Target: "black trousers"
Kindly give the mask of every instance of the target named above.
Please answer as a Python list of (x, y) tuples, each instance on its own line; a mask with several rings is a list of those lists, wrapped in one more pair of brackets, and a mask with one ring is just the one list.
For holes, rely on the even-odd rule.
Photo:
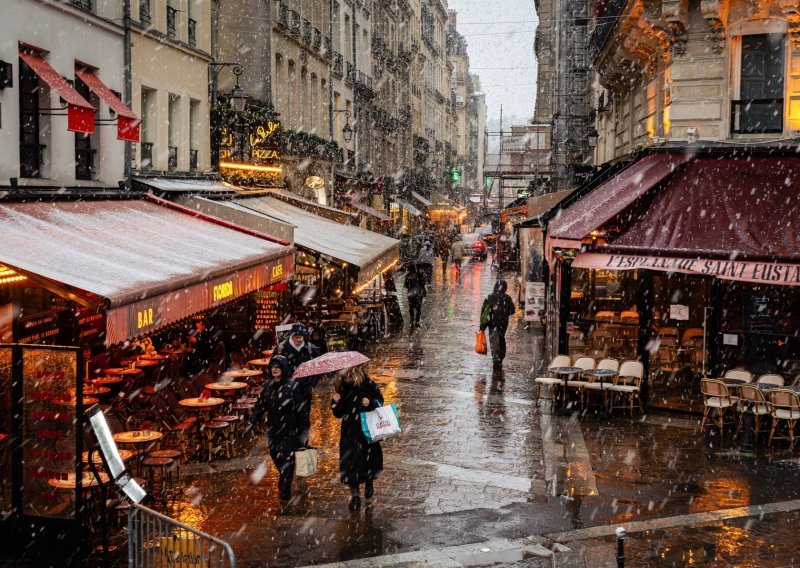
[(422, 299), (409, 299), (410, 325), (413, 326), (419, 326), (421, 314)]
[(287, 448), (270, 447), (270, 455), (275, 465), (279, 472), (278, 486), (281, 497), (288, 497), (291, 492), (291, 487), (295, 471), (295, 458), (294, 451)]
[(489, 340), (493, 362), (496, 363), (501, 363), (505, 357), (506, 353), (506, 343), (505, 339), (506, 327), (489, 327)]

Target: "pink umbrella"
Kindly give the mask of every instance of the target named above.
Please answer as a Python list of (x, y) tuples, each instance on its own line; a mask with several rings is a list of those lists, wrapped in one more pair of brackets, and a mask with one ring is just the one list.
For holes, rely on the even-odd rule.
[(299, 378), (334, 372), (359, 365), (368, 362), (369, 358), (357, 351), (346, 351), (344, 352), (329, 352), (298, 366), (293, 375), (293, 378)]

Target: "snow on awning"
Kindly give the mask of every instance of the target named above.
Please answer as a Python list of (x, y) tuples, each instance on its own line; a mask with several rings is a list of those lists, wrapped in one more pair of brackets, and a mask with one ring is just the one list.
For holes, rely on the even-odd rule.
[(136, 182), (164, 192), (191, 193), (220, 193), (233, 194), (239, 192), (240, 188), (222, 181), (203, 179), (180, 178), (174, 177), (136, 177)]
[(45, 60), (38, 54), (26, 49), (19, 49), (19, 56), (38, 76), (67, 103), (67, 116), (68, 130), (86, 134), (94, 134), (95, 129), (94, 116), (95, 108), (82, 96)]
[(359, 268), (357, 286), (365, 284), (399, 259), (399, 241), (389, 237), (351, 225), (344, 225), (300, 208), (274, 197), (253, 197), (232, 200), (234, 204), (259, 212), (295, 226), (294, 236), (296, 245), (313, 250)]
[(432, 202), (417, 192), (415, 191), (411, 191), (411, 196), (417, 200), (422, 204), (427, 207), (428, 207), (432, 206)]
[(383, 222), (393, 222), (392, 218), (384, 213), (362, 202), (354, 200), (350, 200), (350, 205), (356, 209), (365, 213)]
[(117, 139), (136, 143), (139, 142), (140, 128), (140, 121), (138, 116), (129, 109), (90, 69), (76, 69), (76, 75), (103, 101), (107, 104), (110, 109), (118, 115), (117, 134)]
[(58, 289), (68, 291), (77, 301), (106, 311), (107, 322), (106, 344), (116, 343), (229, 301), (289, 276), (293, 270), (293, 248), (278, 240), (216, 221), (209, 221), (176, 205), (152, 198), (146, 200), (121, 200), (0, 203), (0, 262), (38, 281), (52, 282)]
[(405, 200), (398, 198), (393, 199), (402, 207), (415, 217), (419, 217), (422, 213), (420, 210)]

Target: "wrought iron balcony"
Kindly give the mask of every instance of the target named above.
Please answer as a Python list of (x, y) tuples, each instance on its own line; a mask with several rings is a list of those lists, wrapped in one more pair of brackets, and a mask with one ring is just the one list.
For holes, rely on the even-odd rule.
[(290, 27), (291, 33), (296, 35), (300, 35), (301, 31), (301, 18), (299, 13), (293, 10), (289, 10), (290, 22)]
[(343, 58), (342, 54), (337, 52), (333, 52), (333, 71), (341, 77), (343, 73)]
[(139, 7), (139, 18), (140, 24), (144, 26), (148, 26), (152, 23), (151, 8), (150, 0), (140, 0)]
[(352, 63), (351, 62), (347, 62), (347, 68), (346, 81), (350, 82), (351, 83), (355, 83), (356, 79), (356, 71)]
[(310, 44), (312, 40), (312, 29), (310, 21), (303, 19), (302, 22), (302, 38), (304, 42)]
[(781, 133), (783, 130), (784, 98), (777, 99), (761, 99), (735, 100), (731, 101), (731, 133), (736, 134), (758, 134)]
[(316, 49), (320, 49), (322, 45), (322, 35), (319, 29), (315, 28), (313, 30), (313, 35), (312, 46)]
[(83, 10), (90, 11), (92, 10), (92, 0), (70, 0), (70, 4), (79, 8)]
[(177, 9), (167, 6), (166, 10), (167, 20), (167, 37), (171, 39), (175, 39), (177, 35)]
[(189, 18), (188, 21), (188, 44), (193, 47), (196, 46), (196, 32), (197, 22), (193, 19)]
[(289, 9), (287, 4), (281, 2), (278, 6), (278, 15), (277, 19), (279, 24), (287, 28), (289, 24)]

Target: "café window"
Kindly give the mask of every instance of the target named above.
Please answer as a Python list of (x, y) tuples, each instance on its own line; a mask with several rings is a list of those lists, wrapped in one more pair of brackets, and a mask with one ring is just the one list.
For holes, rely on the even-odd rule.
[(764, 133), (779, 133), (783, 131), (785, 55), (785, 34), (741, 35), (741, 47), (739, 77), (739, 99), (732, 101), (731, 129), (734, 134)]
[(46, 177), (45, 164), (47, 146), (45, 142), (49, 132), (49, 117), (42, 116), (42, 112), (49, 107), (49, 87), (41, 81), (36, 73), (23, 60), (19, 58), (19, 71), (20, 77), (19, 86), (20, 178), (39, 178)]
[[(96, 173), (96, 145), (97, 135), (92, 135), (76, 132), (75, 135), (75, 178), (78, 180), (90, 180), (95, 179)], [(95, 96), (90, 89), (83, 81), (76, 77), (75, 82), (75, 90), (88, 101), (92, 103), (95, 108), (99, 106)]]

